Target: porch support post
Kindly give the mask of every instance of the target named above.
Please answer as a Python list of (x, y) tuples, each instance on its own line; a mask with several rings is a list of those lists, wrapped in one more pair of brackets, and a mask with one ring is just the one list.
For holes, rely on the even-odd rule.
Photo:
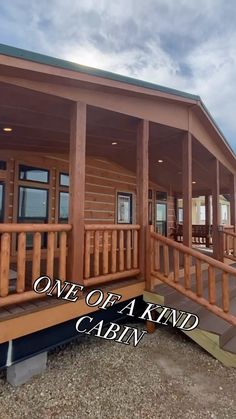
[(231, 186), (230, 187), (230, 222), (234, 227), (234, 232), (236, 232), (236, 176), (233, 174), (231, 174), (230, 179)]
[(220, 243), (219, 231), (220, 219), (220, 204), (219, 200), (220, 192), (220, 187), (219, 166), (219, 161), (216, 159), (214, 159), (213, 164), (213, 172), (214, 176), (213, 177), (214, 181), (212, 191), (212, 203), (213, 225), (212, 229), (213, 251), (213, 257), (217, 259), (221, 259), (220, 252), (221, 254)]
[(182, 185), (183, 193), (183, 244), (189, 247), (193, 246), (192, 245), (192, 136), (190, 132), (187, 132), (183, 139), (182, 148), (182, 173), (183, 179), (182, 177), (183, 187)]
[(205, 195), (205, 218), (206, 236), (206, 247), (209, 248), (210, 246), (210, 233), (211, 219), (210, 214), (211, 216), (210, 199), (210, 195)]
[(69, 176), (70, 181), (69, 190), (69, 223), (72, 224), (72, 230), (69, 239), (67, 279), (74, 282), (83, 283), (84, 248), (84, 210), (85, 188), (85, 160), (86, 138), (86, 103), (78, 102), (73, 105), (71, 117), (70, 140)]
[(141, 276), (145, 278), (145, 261), (146, 257), (145, 252), (146, 248), (145, 243), (145, 238), (146, 232), (148, 225), (148, 196), (149, 174), (148, 154), (149, 134), (149, 121), (145, 120), (141, 120), (139, 123), (137, 133), (137, 163), (136, 168), (137, 198), (137, 205), (138, 209), (137, 216), (137, 221), (140, 226), (139, 251), (139, 264)]

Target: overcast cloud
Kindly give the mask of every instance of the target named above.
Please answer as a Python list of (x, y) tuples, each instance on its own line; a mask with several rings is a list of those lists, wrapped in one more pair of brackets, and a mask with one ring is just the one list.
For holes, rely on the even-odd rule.
[(70, 60), (83, 64), (131, 76), (193, 93), (199, 94), (224, 133), (232, 147), (236, 150), (236, 121), (235, 112), (236, 88), (236, 4), (234, 0), (147, 0), (36, 0), (12, 0), (0, 3), (0, 42)]

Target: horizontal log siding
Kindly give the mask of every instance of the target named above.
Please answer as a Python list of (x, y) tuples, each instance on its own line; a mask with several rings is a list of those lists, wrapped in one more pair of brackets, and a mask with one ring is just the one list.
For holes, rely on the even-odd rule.
[[(136, 202), (136, 174), (111, 161), (104, 158), (87, 156), (86, 161), (85, 209), (85, 223), (116, 223), (116, 195), (118, 191), (133, 193), (133, 206), (138, 212), (138, 202)], [(9, 152), (3, 151), (2, 160), (6, 156), (7, 166), (8, 170), (4, 173), (6, 182), (5, 222), (17, 222), (17, 204), (18, 174), (16, 170), (18, 160), (22, 164), (31, 165), (37, 167), (42, 167), (50, 170), (50, 199), (49, 204), (50, 208), (49, 213), (49, 222), (58, 223), (58, 193), (59, 189), (58, 182), (58, 172), (68, 172), (68, 157), (63, 155), (60, 159), (47, 155), (44, 156), (31, 153), (30, 155), (26, 153), (20, 152), (15, 153), (11, 151), (9, 159)], [(168, 197), (168, 234), (174, 223), (174, 208), (173, 197)], [(153, 223), (154, 221), (154, 211), (155, 205), (154, 198), (156, 190), (164, 190), (150, 181), (149, 187), (153, 190)], [(136, 223), (136, 215), (134, 212), (133, 223)], [(36, 186), (40, 187), (41, 183)]]
[(87, 157), (86, 164), (86, 174), (85, 197), (85, 223), (112, 223), (116, 222), (116, 197), (117, 191), (125, 192), (136, 193), (136, 176), (132, 173), (112, 162), (102, 159)]

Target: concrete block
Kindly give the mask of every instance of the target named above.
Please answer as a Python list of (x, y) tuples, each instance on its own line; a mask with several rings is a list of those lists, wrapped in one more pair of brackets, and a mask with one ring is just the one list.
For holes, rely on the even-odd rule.
[(46, 369), (47, 359), (47, 352), (44, 352), (37, 355), (20, 362), (11, 366), (7, 367), (7, 381), (13, 386), (17, 386), (27, 382), (29, 380), (34, 376), (42, 373)]

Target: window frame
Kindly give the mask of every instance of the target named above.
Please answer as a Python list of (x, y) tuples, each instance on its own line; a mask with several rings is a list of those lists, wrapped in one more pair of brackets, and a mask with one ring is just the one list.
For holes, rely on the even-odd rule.
[[(26, 164), (19, 163), (18, 166), (18, 181), (21, 182), (31, 182), (39, 184), (48, 185), (50, 184), (50, 169), (42, 167), (34, 166)], [(47, 181), (43, 181), (31, 179), (21, 179), (20, 176), (21, 166), (28, 168), (40, 170), (47, 173)]]

